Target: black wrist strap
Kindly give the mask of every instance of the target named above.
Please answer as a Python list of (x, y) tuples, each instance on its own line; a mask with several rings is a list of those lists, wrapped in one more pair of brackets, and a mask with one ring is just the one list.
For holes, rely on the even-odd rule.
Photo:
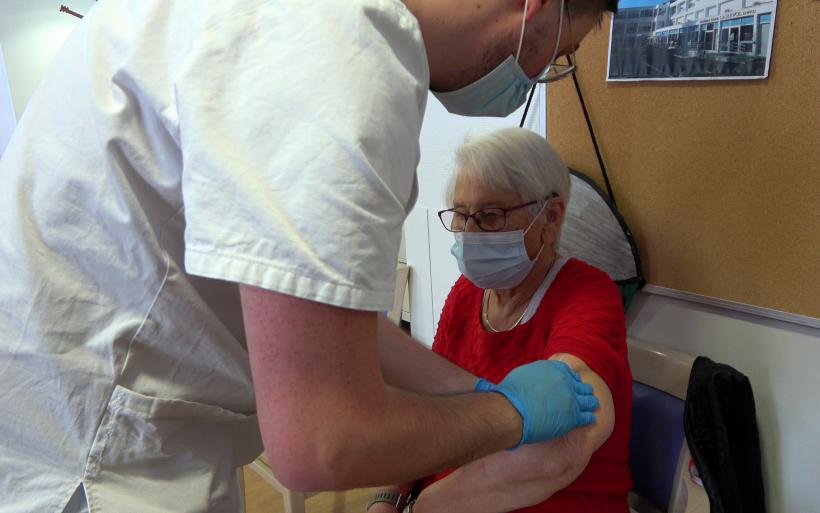
[(375, 503), (387, 503), (392, 505), (400, 512), (402, 512), (408, 502), (409, 494), (403, 494), (394, 492), (387, 490), (383, 490), (376, 493), (368, 502), (366, 507), (366, 511), (370, 509)]

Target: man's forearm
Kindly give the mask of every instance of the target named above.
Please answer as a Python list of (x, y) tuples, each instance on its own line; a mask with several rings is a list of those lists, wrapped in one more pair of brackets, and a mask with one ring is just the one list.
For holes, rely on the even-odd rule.
[(332, 489), (344, 489), (410, 481), (449, 468), (454, 468), (476, 459), (515, 445), (520, 437), (523, 420), (509, 401), (499, 394), (475, 393), (450, 396), (426, 396), (389, 387), (386, 402), (373, 398), (378, 405), (354, 413), (351, 407), (335, 416), (339, 419), (332, 431), (326, 431), (334, 438), (321, 444), (335, 449), (335, 453), (319, 458), (330, 463), (321, 466), (328, 469), (333, 480)]
[(380, 357), (384, 378), (387, 383), (394, 387), (414, 392), (435, 395), (449, 395), (472, 391), (477, 377), (435, 353), (419, 342), (407, 335), (384, 316), (380, 316), (378, 333)]

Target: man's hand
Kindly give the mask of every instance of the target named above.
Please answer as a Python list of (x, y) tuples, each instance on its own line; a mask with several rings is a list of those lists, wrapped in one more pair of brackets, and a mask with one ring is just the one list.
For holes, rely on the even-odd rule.
[(564, 362), (549, 360), (541, 360), (515, 368), (497, 386), (483, 379), (479, 379), (474, 388), (478, 391), (491, 391), (503, 394), (516, 407), (523, 419), (523, 434), (519, 445), (544, 441), (562, 436), (574, 428), (591, 424), (596, 421), (594, 412), (600, 404), (593, 394), (593, 388), (588, 384), (581, 382), (580, 376)]

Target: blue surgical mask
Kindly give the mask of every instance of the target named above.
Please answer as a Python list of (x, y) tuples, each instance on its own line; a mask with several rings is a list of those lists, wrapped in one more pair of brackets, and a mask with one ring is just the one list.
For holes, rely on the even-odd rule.
[(490, 73), (463, 88), (449, 92), (432, 92), (450, 113), (467, 116), (480, 116), (505, 117), (514, 112), (526, 101), (527, 93), (534, 83), (526, 74), (518, 63), (516, 58), (511, 55)]
[(521, 230), (498, 232), (455, 232), (455, 241), (450, 252), (457, 260), (460, 272), (477, 287), (484, 289), (508, 289), (519, 285), (533, 268), (543, 250), (543, 243), (535, 258), (530, 260), (526, 250), (525, 239), (526, 233), (530, 230), (538, 216), (534, 220), (526, 230)]
[[(522, 48), (529, 0), (525, 0), (524, 15), (518, 49), (515, 56), (511, 55), (489, 73), (476, 81), (458, 90), (447, 92), (432, 92), (450, 113), (467, 116), (482, 116), (505, 117), (512, 113), (524, 104), (528, 92), (535, 82), (534, 78), (530, 79), (519, 64), (519, 60)], [(562, 0), (558, 34), (553, 56), (547, 68), (553, 65), (557, 56), (563, 23), (564, 1)]]

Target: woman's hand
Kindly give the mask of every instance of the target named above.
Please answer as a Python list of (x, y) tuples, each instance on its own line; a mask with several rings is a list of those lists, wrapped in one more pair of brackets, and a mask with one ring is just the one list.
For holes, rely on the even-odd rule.
[(416, 499), (413, 508), (413, 513), (439, 513), (443, 512), (452, 513), (463, 513), (457, 512), (452, 508), (453, 503), (448, 503), (447, 498), (441, 495), (440, 491), (442, 490), (440, 485), (441, 481), (438, 481), (422, 490)]

